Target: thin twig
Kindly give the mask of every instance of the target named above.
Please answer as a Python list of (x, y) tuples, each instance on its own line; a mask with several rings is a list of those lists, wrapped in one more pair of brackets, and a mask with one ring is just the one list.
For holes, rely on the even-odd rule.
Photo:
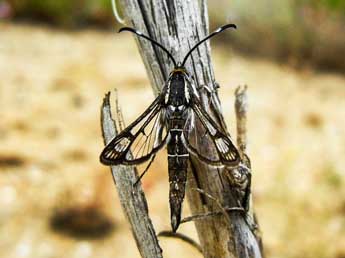
[[(237, 178), (239, 179), (237, 185), (244, 191), (245, 207), (247, 211), (246, 218), (247, 223), (251, 228), (254, 234), (261, 252), (263, 258), (263, 249), (262, 238), (259, 226), (253, 206), (252, 197), (251, 186), (252, 174), (251, 163), (247, 151), (247, 124), (248, 102), (247, 85), (242, 86), (237, 86), (235, 93), (235, 108), (237, 127), (237, 141), (244, 165), (245, 165), (242, 169), (242, 174), (241, 170), (237, 170), (238, 174)], [(232, 179), (236, 181), (234, 171), (231, 171), (233, 176)], [(248, 179), (249, 180), (241, 180), (241, 176), (244, 179)]]
[(200, 245), (195, 241), (189, 237), (183, 234), (177, 232), (167, 231), (163, 231), (158, 234), (158, 237), (167, 237), (179, 239), (191, 245), (195, 248), (201, 253), (202, 253), (202, 249)]
[(236, 98), (235, 103), (236, 120), (237, 128), (237, 144), (239, 149), (241, 153), (242, 158), (246, 155), (247, 147), (247, 131), (246, 127), (247, 121), (247, 111), (248, 107), (247, 92), (247, 86), (245, 85), (244, 87), (240, 86), (236, 88), (235, 95)]

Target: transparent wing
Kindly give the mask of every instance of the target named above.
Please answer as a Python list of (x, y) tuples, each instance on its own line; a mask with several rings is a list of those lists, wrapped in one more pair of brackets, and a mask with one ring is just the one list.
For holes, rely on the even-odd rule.
[[(237, 165), (240, 161), (239, 153), (229, 136), (222, 132), (220, 128), (216, 123), (206, 112), (202, 107), (200, 103), (197, 99), (193, 99), (193, 103), (192, 108), (193, 112), (190, 112), (189, 122), (188, 120), (187, 123), (190, 127), (185, 129), (183, 142), (184, 141), (185, 145), (190, 152), (195, 155), (201, 160), (212, 165), (224, 165), (233, 166)], [(203, 152), (199, 151), (196, 146), (201, 145), (205, 146), (206, 142), (214, 150), (216, 150), (216, 153), (207, 150)], [(201, 128), (194, 125), (201, 124)], [(196, 122), (199, 121), (200, 123)]]
[(160, 95), (148, 108), (145, 112), (126, 128), (106, 146), (100, 156), (100, 160), (103, 164), (110, 165), (116, 165), (120, 164), (131, 165), (142, 163), (148, 160), (161, 148), (165, 145), (167, 136), (166, 128), (165, 126), (166, 122), (165, 109), (161, 107), (162, 98)]

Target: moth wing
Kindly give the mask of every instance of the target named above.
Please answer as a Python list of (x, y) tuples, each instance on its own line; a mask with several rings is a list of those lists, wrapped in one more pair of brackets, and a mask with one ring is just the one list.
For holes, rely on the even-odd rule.
[[(192, 126), (185, 131), (183, 140), (186, 146), (190, 153), (197, 156), (201, 160), (209, 164), (217, 166), (225, 165), (228, 166), (233, 166), (237, 165), (240, 161), (240, 156), (238, 151), (236, 147), (233, 143), (230, 137), (223, 132), (217, 124), (207, 113), (202, 107), (200, 102), (196, 99), (193, 99), (193, 103), (192, 108), (193, 112), (190, 113), (188, 124)], [(215, 152), (206, 151), (203, 153), (198, 150), (197, 146), (201, 144), (205, 146), (206, 142)], [(201, 127), (196, 127), (195, 124), (201, 124)], [(193, 143), (191, 139), (195, 139)], [(198, 120), (201, 123), (197, 123)], [(205, 153), (208, 155), (206, 157)]]
[(155, 100), (145, 111), (145, 112), (107, 144), (100, 156), (100, 161), (106, 165), (117, 165), (121, 164), (130, 165), (140, 164), (148, 160), (160, 149), (165, 145), (167, 136), (166, 126), (165, 128), (166, 121), (165, 108), (162, 107), (162, 97), (158, 96)]

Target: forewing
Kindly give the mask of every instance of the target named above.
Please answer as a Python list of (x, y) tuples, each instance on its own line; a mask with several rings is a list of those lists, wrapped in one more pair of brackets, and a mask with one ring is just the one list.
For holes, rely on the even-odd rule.
[(100, 160), (103, 164), (110, 165), (116, 165), (120, 164), (131, 165), (138, 164), (147, 161), (155, 153), (164, 146), (167, 136), (166, 128), (165, 126), (166, 122), (165, 109), (161, 106), (162, 98), (159, 96), (142, 115), (126, 128), (106, 146), (100, 156)]
[[(189, 128), (185, 130), (185, 134), (184, 141), (186, 146), (191, 153), (197, 156), (201, 160), (212, 165), (223, 165), (234, 166), (238, 164), (240, 160), (239, 152), (233, 143), (229, 136), (224, 133), (217, 124), (206, 112), (201, 106), (200, 102), (194, 99), (192, 107), (193, 112), (190, 112), (190, 117), (188, 122)], [(210, 148), (216, 150), (216, 154), (213, 154), (208, 151), (202, 152), (198, 150), (197, 145), (201, 145), (205, 146), (206, 142)], [(201, 128), (194, 125), (201, 124)]]

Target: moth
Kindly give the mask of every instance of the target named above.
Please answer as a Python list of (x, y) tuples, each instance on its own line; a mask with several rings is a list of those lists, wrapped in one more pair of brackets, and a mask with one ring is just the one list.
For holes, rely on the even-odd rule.
[[(182, 203), (184, 199), (188, 165), (190, 154), (196, 156), (202, 161), (214, 166), (236, 166), (240, 160), (239, 152), (228, 135), (211, 117), (202, 106), (199, 94), (192, 76), (185, 68), (186, 62), (194, 50), (207, 40), (229, 28), (236, 28), (235, 24), (228, 24), (219, 28), (193, 46), (185, 56), (182, 62), (176, 62), (173, 56), (166, 48), (156, 41), (133, 28), (127, 27), (121, 28), (119, 32), (128, 31), (146, 39), (166, 53), (173, 63), (174, 67), (160, 93), (150, 106), (139, 117), (107, 144), (100, 156), (100, 161), (106, 165), (136, 165), (148, 161), (152, 162), (156, 153), (167, 144), (169, 183), (169, 197), (172, 231), (176, 232), (180, 223)], [(208, 141), (215, 151), (217, 157), (210, 157), (209, 153), (204, 153), (196, 147), (197, 143), (189, 141), (190, 135), (197, 121), (202, 125), (204, 131), (201, 137), (203, 141)]]

